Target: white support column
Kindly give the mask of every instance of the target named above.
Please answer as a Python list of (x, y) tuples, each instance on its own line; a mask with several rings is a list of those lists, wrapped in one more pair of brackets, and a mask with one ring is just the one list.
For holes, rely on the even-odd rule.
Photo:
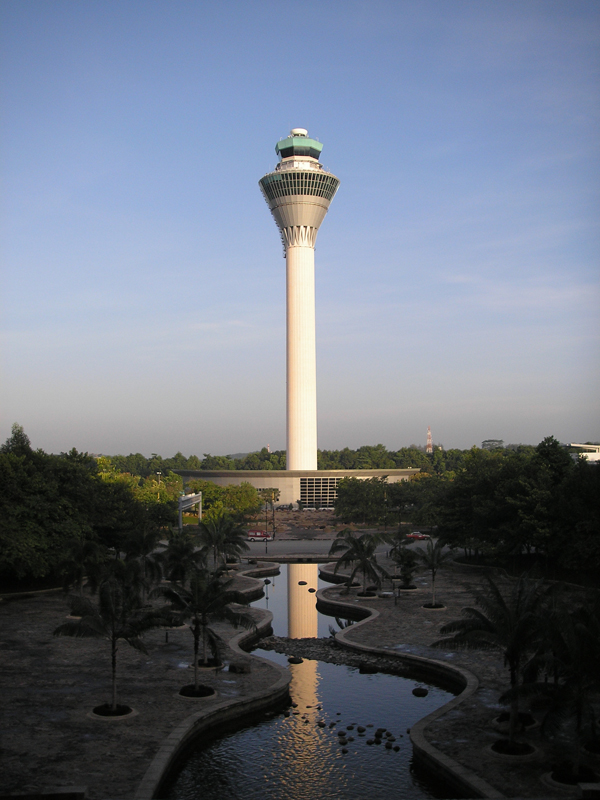
[(287, 272), (287, 470), (304, 471), (317, 470), (317, 424), (314, 247), (318, 231), (339, 185), (339, 178), (324, 169), (319, 159), (323, 145), (317, 140), (309, 137), (306, 128), (293, 128), (288, 137), (279, 141), (275, 149), (281, 160), (273, 171), (260, 178), (259, 185), (280, 232), (285, 252)]
[(317, 470), (317, 422), (316, 367), (315, 301), (314, 249), (309, 246), (290, 246), (286, 252), (287, 282), (287, 470)]

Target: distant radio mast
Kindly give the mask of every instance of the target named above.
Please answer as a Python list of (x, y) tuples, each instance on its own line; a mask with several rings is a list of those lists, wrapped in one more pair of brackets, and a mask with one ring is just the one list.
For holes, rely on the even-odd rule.
[(432, 440), (431, 429), (429, 425), (428, 427), (427, 436), (426, 453), (432, 453), (433, 451)]

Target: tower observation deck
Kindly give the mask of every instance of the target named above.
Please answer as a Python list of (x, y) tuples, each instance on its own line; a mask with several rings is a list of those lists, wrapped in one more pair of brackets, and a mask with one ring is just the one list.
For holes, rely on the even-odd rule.
[(338, 178), (324, 169), (319, 160), (323, 144), (309, 137), (306, 129), (294, 128), (288, 137), (279, 141), (275, 148), (280, 160), (273, 171), (267, 174), (259, 181), (259, 185), (280, 232), (286, 260), (287, 334), (287, 470), (317, 470), (317, 425), (314, 250), (318, 230), (339, 185)]

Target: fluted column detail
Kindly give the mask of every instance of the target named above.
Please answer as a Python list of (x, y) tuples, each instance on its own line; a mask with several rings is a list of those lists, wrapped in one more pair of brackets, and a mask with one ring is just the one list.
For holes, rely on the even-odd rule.
[(310, 247), (288, 246), (286, 254), (287, 289), (287, 470), (317, 470), (317, 413), (316, 378), (315, 297), (314, 249)]
[(314, 248), (318, 231), (318, 228), (302, 225), (296, 226), (284, 227), (281, 231), (282, 239), (285, 251), (290, 247), (298, 246)]

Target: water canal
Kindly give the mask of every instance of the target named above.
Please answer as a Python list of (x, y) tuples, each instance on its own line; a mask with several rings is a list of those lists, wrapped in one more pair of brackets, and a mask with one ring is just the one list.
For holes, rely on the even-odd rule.
[[(301, 664), (288, 664), (286, 656), (258, 649), (255, 653), (289, 667), (292, 675), (290, 694), (295, 707), (262, 714), (243, 727), (229, 727), (217, 737), (200, 739), (164, 795), (166, 800), (196, 800), (200, 792), (203, 800), (278, 800), (287, 796), (300, 800), (312, 800), (322, 797), (350, 800), (387, 800), (391, 795), (409, 800), (452, 796), (448, 789), (428, 783), (427, 777), (417, 774), (412, 765), (412, 749), (407, 731), (415, 722), (453, 697), (449, 692), (428, 684), (429, 694), (422, 698), (413, 697), (414, 680), (386, 674), (361, 674), (356, 668), (305, 659)], [(275, 635), (297, 638), (330, 636), (329, 626), (339, 629), (335, 619), (317, 612), (315, 594), (307, 590), (328, 585), (318, 579), (317, 565), (281, 565), (281, 574), (271, 577), (264, 598), (252, 605), (270, 609), (274, 615), (273, 627)], [(393, 737), (392, 748), (386, 749), (384, 735), (382, 744), (368, 744), (377, 728), (385, 728)], [(343, 753), (338, 734), (342, 729), (349, 738)]]

